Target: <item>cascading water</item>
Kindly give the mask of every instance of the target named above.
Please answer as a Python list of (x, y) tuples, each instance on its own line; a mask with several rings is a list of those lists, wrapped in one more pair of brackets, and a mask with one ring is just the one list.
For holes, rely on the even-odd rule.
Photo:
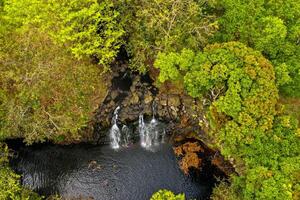
[(130, 143), (130, 129), (125, 125), (124, 124), (122, 128), (121, 132), (122, 130), (123, 140), (124, 145), (123, 143), (123, 145), (127, 147)]
[(160, 130), (159, 123), (156, 119), (155, 116), (155, 104), (153, 101), (152, 108), (152, 113), (153, 113), (151, 121), (149, 123), (145, 123), (144, 121), (143, 114), (140, 114), (139, 119), (139, 130), (140, 140), (141, 146), (147, 149), (151, 148), (154, 144), (155, 146), (159, 145), (160, 141), (159, 140), (161, 136), (161, 141), (164, 142), (165, 138), (165, 131)]
[(139, 128), (140, 142), (141, 146), (147, 149), (151, 148), (153, 145), (156, 146), (160, 144), (160, 137), (162, 142), (163, 140), (164, 142), (165, 135), (163, 129), (162, 131), (160, 126), (159, 128), (159, 122), (153, 117), (150, 122), (147, 123), (145, 122), (142, 114), (140, 114), (139, 119)]
[[(140, 145), (144, 148), (149, 149), (154, 146), (158, 146), (160, 143), (164, 143), (165, 141), (165, 130), (161, 128), (159, 121), (155, 118), (155, 105), (154, 103), (152, 107), (153, 113), (152, 118), (150, 121), (146, 122), (145, 123), (143, 114), (140, 114), (139, 116), (138, 131), (140, 139)], [(123, 125), (121, 130), (119, 129), (117, 121), (118, 121), (118, 114), (120, 107), (117, 107), (114, 112), (114, 115), (112, 121), (112, 126), (110, 132), (111, 145), (113, 149), (117, 149), (121, 146), (128, 147), (130, 143), (131, 134), (131, 130), (125, 125)]]
[(143, 114), (140, 114), (139, 117), (139, 128), (140, 142), (142, 147), (146, 147), (146, 127), (144, 121)]
[(118, 113), (120, 108), (119, 105), (114, 111), (114, 115), (112, 119), (112, 126), (110, 132), (111, 145), (113, 149), (118, 149), (120, 146), (121, 136), (121, 132), (117, 124), (118, 117)]
[(163, 130), (161, 139), (161, 143), (165, 143), (166, 132), (164, 128)]

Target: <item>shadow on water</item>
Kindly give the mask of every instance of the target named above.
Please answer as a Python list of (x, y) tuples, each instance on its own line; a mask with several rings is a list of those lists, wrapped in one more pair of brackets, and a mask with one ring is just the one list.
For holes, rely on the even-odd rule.
[(46, 145), (22, 146), (17, 149), (18, 155), (11, 160), (11, 165), (13, 169), (22, 175), (22, 184), (27, 187), (34, 190), (43, 195), (59, 194), (67, 198), (78, 197), (90, 197), (100, 200), (145, 200), (150, 198), (152, 194), (160, 189), (169, 189), (176, 193), (185, 193), (187, 198), (208, 199), (215, 181), (211, 178), (203, 180), (197, 180), (191, 177), (185, 176), (178, 167), (176, 159), (170, 144), (161, 144), (152, 151), (146, 150), (136, 144), (129, 147), (120, 149), (117, 151), (111, 149), (108, 145), (102, 146), (98, 146), (86, 144), (81, 144), (66, 146), (60, 146), (48, 144)]

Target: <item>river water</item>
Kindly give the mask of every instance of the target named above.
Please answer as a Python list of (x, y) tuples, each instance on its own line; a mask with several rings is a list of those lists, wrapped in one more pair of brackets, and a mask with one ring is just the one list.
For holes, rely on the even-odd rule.
[(160, 189), (167, 189), (171, 190), (175, 193), (185, 193), (188, 199), (205, 199), (209, 198), (213, 184), (212, 180), (201, 180), (186, 176), (179, 169), (176, 158), (173, 152), (172, 147), (168, 144), (161, 144), (150, 150), (143, 148), (138, 144), (131, 145), (128, 147), (114, 150), (108, 145), (98, 146), (100, 145), (81, 144), (66, 146), (48, 145), (37, 145), (19, 148), (17, 156), (11, 160), (11, 165), (13, 169), (22, 175), (22, 184), (27, 187), (34, 190), (43, 195), (58, 194), (69, 199), (75, 197), (89, 198), (99, 200), (145, 200), (150, 198), (152, 194)]

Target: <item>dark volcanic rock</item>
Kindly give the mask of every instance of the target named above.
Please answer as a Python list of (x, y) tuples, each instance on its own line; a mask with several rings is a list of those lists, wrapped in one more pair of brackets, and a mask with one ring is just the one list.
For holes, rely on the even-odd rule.
[(172, 130), (173, 124), (181, 122), (181, 118), (188, 116), (187, 123), (192, 124), (194, 128), (200, 130), (198, 119), (190, 118), (194, 115), (196, 103), (194, 99), (187, 95), (183, 94), (183, 92), (175, 92), (171, 90), (165, 89), (161, 91), (155, 87), (151, 78), (147, 75), (141, 75), (137, 73), (134, 73), (127, 69), (125, 64), (117, 64), (112, 73), (112, 77), (111, 86), (105, 99), (96, 112), (94, 123), (94, 132), (98, 140), (106, 136), (108, 131), (104, 131), (111, 126), (111, 121), (113, 113), (116, 107), (120, 106), (119, 117), (118, 119), (120, 123), (127, 124), (138, 121), (139, 115), (142, 114), (145, 116), (153, 116), (162, 121), (168, 121), (169, 126), (168, 131)]

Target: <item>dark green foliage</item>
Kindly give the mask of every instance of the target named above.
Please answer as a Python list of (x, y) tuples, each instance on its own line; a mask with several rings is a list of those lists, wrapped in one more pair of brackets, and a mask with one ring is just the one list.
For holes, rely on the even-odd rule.
[[(299, 43), (300, 39), (300, 4), (298, 0), (275, 1), (269, 0), (248, 0), (244, 1), (226, 0), (220, 0), (216, 5), (217, 9), (224, 13), (218, 20), (220, 27), (220, 31), (216, 33), (213, 41), (222, 42), (237, 40), (242, 42), (262, 52), (274, 65), (277, 76), (277, 84), (281, 86), (281, 90), (283, 94), (291, 96), (300, 96), (300, 66), (299, 62), (300, 56), (300, 47)], [(289, 74), (290, 78), (287, 75)]]

